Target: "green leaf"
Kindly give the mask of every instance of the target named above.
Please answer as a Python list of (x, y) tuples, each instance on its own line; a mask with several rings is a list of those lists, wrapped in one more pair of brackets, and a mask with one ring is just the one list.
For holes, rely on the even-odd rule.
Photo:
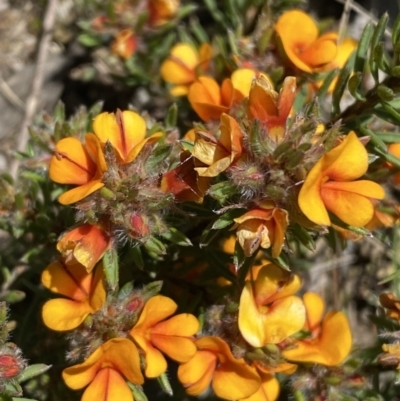
[(332, 111), (334, 115), (340, 114), (340, 102), (345, 90), (347, 86), (348, 81), (352, 73), (356, 55), (356, 53), (353, 53), (348, 60), (343, 68), (340, 72), (332, 95)]
[(325, 78), (322, 85), (319, 89), (317, 93), (317, 97), (322, 100), (326, 95), (330, 86), (336, 77), (339, 75), (340, 69), (336, 68), (329, 72), (329, 73)]
[(361, 37), (355, 54), (354, 71), (357, 72), (363, 72), (365, 65), (368, 53), (368, 49), (369, 49), (374, 28), (371, 21), (367, 23), (364, 29)]
[(232, 209), (222, 215), (213, 223), (212, 228), (214, 230), (219, 230), (224, 228), (234, 223), (233, 219), (237, 217), (238, 217), (244, 213), (243, 209)]
[(136, 401), (148, 401), (148, 399), (141, 386), (137, 385), (134, 384), (128, 381), (127, 383), (130, 389), (132, 390), (133, 398)]
[(103, 258), (103, 266), (106, 280), (111, 290), (113, 291), (117, 290), (119, 277), (119, 272), (118, 255), (116, 249), (112, 248), (106, 252)]
[(135, 282), (131, 281), (129, 282), (128, 282), (119, 290), (117, 298), (120, 301), (122, 301), (127, 298), (131, 296), (134, 290), (134, 283)]
[(25, 381), (33, 378), (48, 371), (52, 366), (53, 365), (38, 364), (34, 364), (29, 366), (17, 377), (18, 384), (19, 383), (21, 383)]
[(399, 13), (393, 25), (392, 30), (392, 42), (393, 48), (400, 40), (400, 15)]
[(370, 137), (371, 143), (383, 151), (387, 151), (387, 147), (385, 143), (371, 130), (361, 125), (358, 126), (359, 130), (362, 134)]
[(189, 238), (181, 232), (175, 228), (173, 227), (169, 227), (167, 232), (161, 234), (161, 236), (171, 242), (181, 246), (191, 246), (193, 245)]
[(94, 47), (98, 46), (102, 44), (102, 40), (97, 36), (93, 35), (89, 33), (82, 33), (82, 34), (78, 36), (78, 41), (83, 45), (87, 47)]
[(156, 256), (157, 257), (167, 254), (165, 245), (159, 240), (151, 235), (150, 239), (149, 237), (144, 244), (145, 249), (150, 253), (152, 257)]
[(178, 107), (176, 103), (175, 103), (168, 109), (167, 114), (165, 120), (165, 125), (166, 129), (171, 129), (176, 127), (177, 121), (178, 111)]
[(348, 82), (348, 87), (349, 91), (354, 98), (359, 101), (363, 102), (367, 99), (359, 92), (360, 84), (362, 83), (363, 79), (363, 74), (360, 72), (355, 72), (350, 78)]
[(376, 82), (380, 81), (379, 80), (379, 74), (378, 65), (375, 60), (373, 56), (375, 47), (376, 47), (383, 36), (389, 19), (388, 13), (387, 12), (383, 14), (374, 30), (371, 41), (370, 47), (371, 51), (371, 55), (369, 60), (369, 64), (370, 70)]
[(199, 42), (200, 43), (207, 43), (210, 41), (209, 37), (207, 33), (199, 22), (200, 21), (196, 18), (194, 17), (190, 19), (189, 24), (190, 27), (194, 35)]
[(238, 189), (237, 188), (237, 187), (233, 182), (229, 181), (224, 181), (219, 183), (218, 183), (211, 186), (210, 187), (208, 191), (208, 195), (215, 199), (222, 205), (230, 198), (236, 194)]

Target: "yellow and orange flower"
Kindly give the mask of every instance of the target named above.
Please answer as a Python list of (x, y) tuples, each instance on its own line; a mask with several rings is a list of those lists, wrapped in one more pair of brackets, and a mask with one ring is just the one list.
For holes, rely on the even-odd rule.
[(82, 388), (89, 385), (84, 392), (81, 401), (88, 401), (99, 400), (106, 401), (134, 401), (132, 391), (126, 382), (128, 379), (132, 384), (139, 385), (143, 384), (144, 379), (140, 369), (140, 363), (138, 350), (132, 342), (125, 338), (114, 338), (103, 344), (82, 363), (64, 369), (62, 375), (67, 386), (75, 390)]
[(299, 194), (298, 200), (300, 208), (307, 218), (316, 224), (330, 226), (331, 222), (328, 211), (332, 212), (344, 222), (352, 226), (361, 227), (367, 224), (373, 218), (374, 208), (370, 198), (377, 199), (383, 199), (385, 195), (383, 188), (377, 183), (366, 180), (355, 180), (365, 174), (368, 168), (368, 155), (365, 148), (354, 132), (350, 132), (342, 142), (322, 157), (309, 172)]
[(282, 85), (280, 93), (275, 92), (270, 82), (262, 76), (254, 81), (250, 90), (247, 106), (247, 114), (250, 119), (256, 119), (260, 121), (262, 125), (266, 127), (268, 136), (275, 141), (279, 141), (285, 136), (286, 130), (286, 123), (290, 113), (296, 94), (296, 77), (286, 77)]
[(132, 111), (122, 111), (118, 110), (115, 114), (106, 112), (102, 113), (96, 117), (93, 122), (93, 132), (103, 145), (109, 141), (115, 150), (117, 158), (120, 163), (125, 164), (132, 162), (138, 155), (144, 146), (148, 143), (153, 143), (162, 137), (162, 133), (158, 132), (146, 138), (146, 122), (140, 115)]
[(226, 114), (222, 114), (221, 119), (220, 131), (221, 133), (219, 139), (217, 139), (211, 135), (205, 132), (196, 132), (196, 138), (192, 154), (197, 160), (201, 162), (203, 166), (195, 168), (200, 177), (214, 177), (226, 170), (241, 157), (243, 148), (243, 136), (241, 128), (234, 118)]
[(102, 181), (103, 175), (107, 170), (107, 166), (101, 146), (98, 139), (95, 135), (90, 133), (85, 136), (86, 145), (83, 145), (78, 139), (71, 137), (62, 139), (57, 143), (55, 153), (51, 160), (49, 171), (50, 178), (57, 183), (78, 185), (77, 187), (67, 191), (59, 197), (59, 202), (65, 205), (74, 203), (86, 197), (105, 185)]
[(136, 325), (131, 329), (130, 334), (136, 342), (143, 350), (145, 354), (146, 362), (145, 375), (150, 378), (157, 377), (166, 371), (167, 367), (167, 363), (161, 351), (174, 360), (181, 362), (187, 362), (196, 352), (193, 335), (199, 330), (199, 323), (196, 317), (187, 313), (177, 315), (167, 320), (164, 320), (177, 310), (177, 304), (168, 297), (158, 295), (151, 298), (146, 302), (139, 319)]
[(149, 23), (154, 26), (159, 26), (164, 24), (170, 20), (176, 15), (180, 5), (180, 0), (148, 0), (149, 18)]
[(236, 224), (231, 228), (236, 230), (236, 236), (246, 256), (249, 257), (261, 247), (265, 249), (272, 247), (272, 255), (274, 258), (278, 257), (282, 249), (284, 241), (286, 229), (289, 223), (287, 211), (279, 208), (272, 204), (264, 204), (259, 208), (253, 209), (241, 216), (234, 219)]
[(306, 316), (305, 308), (302, 300), (293, 294), (301, 287), (301, 280), (299, 276), (291, 273), (273, 264), (266, 264), (258, 267), (253, 267), (245, 281), (240, 300), (238, 320), (239, 330), (246, 341), (251, 345), (255, 347), (261, 347), (268, 343), (276, 344), (281, 342), (291, 335), (301, 330), (305, 322)]
[(208, 68), (212, 55), (212, 47), (207, 43), (203, 43), (198, 52), (192, 45), (185, 43), (179, 43), (172, 48), (169, 57), (161, 64), (161, 75), (165, 81), (174, 85), (169, 92), (174, 96), (180, 96), (187, 95), (191, 84), (195, 82), (198, 76), (202, 75)]
[(337, 53), (337, 39), (338, 35), (335, 33), (327, 33), (319, 36), (318, 28), (314, 20), (307, 14), (300, 10), (291, 10), (286, 12), (278, 19), (275, 28), (280, 44), (285, 55), (293, 65), (302, 71), (310, 73), (318, 70), (334, 60)]
[(289, 360), (297, 362), (304, 362), (319, 363), (328, 366), (334, 366), (340, 364), (347, 356), (351, 350), (352, 342), (352, 337), (351, 332), (347, 318), (342, 312), (336, 311), (330, 311), (323, 317), (325, 306), (321, 297), (315, 293), (307, 292), (303, 298), (307, 313), (307, 319), (304, 329), (310, 332), (310, 338), (296, 341), (292, 349), (289, 348), (283, 351), (283, 356)]
[(128, 29), (124, 29), (118, 33), (111, 45), (111, 52), (116, 55), (126, 60), (130, 58), (134, 53), (136, 49), (137, 45), (137, 41), (135, 36), (132, 30)]
[(268, 373), (258, 370), (258, 373), (260, 377), (261, 383), (259, 388), (254, 394), (249, 397), (241, 399), (240, 401), (274, 401), (279, 397), (280, 388), (279, 381), (272, 375)]
[(57, 250), (61, 253), (66, 264), (71, 265), (78, 263), (84, 266), (89, 274), (97, 263), (111, 246), (111, 238), (101, 225), (83, 224), (65, 233), (60, 239), (57, 244)]
[(54, 330), (61, 331), (71, 330), (79, 326), (87, 316), (101, 309), (105, 302), (106, 298), (106, 292), (103, 280), (104, 280), (103, 266), (99, 265), (93, 272), (88, 273), (83, 265), (77, 264), (69, 266), (61, 262), (52, 262), (43, 272), (41, 278), (42, 284), (47, 288), (53, 292), (64, 296), (70, 299), (59, 298), (48, 301), (43, 305), (42, 315), (44, 323), (50, 328)]
[(255, 369), (247, 365), (243, 359), (238, 359), (234, 358), (228, 345), (221, 338), (209, 336), (198, 339), (195, 343), (198, 349), (194, 356), (187, 362), (180, 365), (178, 369), (178, 378), (184, 386), (188, 395), (195, 396), (202, 394), (211, 384), (216, 395), (221, 398), (229, 400), (237, 400), (249, 397), (259, 389), (260, 385), (260, 379)]

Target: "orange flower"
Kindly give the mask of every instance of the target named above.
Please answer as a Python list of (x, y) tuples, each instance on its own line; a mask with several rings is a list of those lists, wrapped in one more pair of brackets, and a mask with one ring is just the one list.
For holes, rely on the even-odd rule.
[(193, 201), (198, 203), (202, 203), (205, 194), (209, 187), (210, 177), (199, 177), (195, 170), (194, 159), (189, 151), (183, 151), (180, 156), (181, 162), (176, 168), (163, 175), (161, 182), (161, 190), (166, 193), (170, 193), (174, 194), (176, 200), (179, 202)]
[(176, 14), (179, 8), (180, 4), (180, 0), (148, 0), (149, 17), (149, 21), (151, 25), (156, 26), (162, 25), (172, 19)]
[(273, 264), (265, 264), (265, 265), (251, 268), (250, 277), (247, 277), (240, 299), (238, 322), (240, 332), (246, 341), (251, 345), (255, 347), (261, 347), (268, 343), (277, 344), (284, 340), (291, 335), (299, 331), (303, 327), (305, 320), (305, 308), (302, 301), (299, 297), (292, 295), (301, 287), (301, 280), (299, 276), (291, 273)]
[[(393, 155), (399, 158), (400, 158), (400, 143), (393, 143), (388, 146), (388, 152)], [(392, 178), (394, 183), (398, 185), (400, 184), (400, 173), (396, 173)], [(390, 165), (388, 166), (392, 167), (392, 165)]]
[(196, 167), (195, 169), (200, 177), (214, 177), (226, 170), (239, 159), (242, 153), (243, 142), (243, 136), (240, 126), (234, 118), (226, 114), (222, 114), (220, 128), (221, 134), (218, 140), (211, 135), (203, 131), (197, 132), (192, 155), (207, 167)]
[(247, 114), (250, 119), (257, 119), (266, 127), (268, 136), (274, 140), (279, 141), (285, 136), (286, 130), (286, 122), (289, 116), (296, 94), (296, 77), (286, 77), (283, 83), (280, 93), (275, 92), (270, 82), (262, 76), (254, 81), (250, 90), (247, 106)]
[(172, 47), (170, 55), (161, 65), (161, 75), (165, 81), (174, 85), (169, 92), (174, 96), (180, 96), (187, 95), (190, 86), (202, 72), (207, 69), (211, 58), (212, 50), (211, 46), (207, 43), (203, 43), (198, 51), (188, 43), (180, 43)]
[(255, 78), (261, 76), (272, 85), (267, 75), (259, 73), (253, 70), (243, 68), (235, 71), (230, 78), (224, 80), (221, 86), (211, 77), (200, 76), (197, 81), (190, 86), (188, 97), (189, 102), (198, 115), (206, 122), (219, 119), (222, 113), (228, 113), (231, 108), (237, 105), (245, 99), (249, 94), (250, 88), (252, 83)]
[(164, 320), (176, 311), (177, 305), (174, 301), (164, 296), (158, 295), (149, 299), (146, 303), (143, 309), (138, 322), (131, 330), (130, 334), (145, 353), (146, 363), (145, 373), (147, 377), (157, 377), (166, 371), (167, 367), (167, 363), (160, 350), (174, 360), (181, 362), (186, 362), (196, 353), (196, 347), (192, 336), (199, 330), (199, 323), (195, 316), (186, 313), (177, 315), (167, 320)]
[(192, 396), (197, 396), (205, 391), (211, 383), (214, 391), (218, 397), (229, 400), (236, 400), (248, 397), (255, 393), (260, 388), (260, 379), (255, 369), (247, 365), (243, 359), (235, 359), (232, 354), (227, 344), (221, 338), (209, 336), (201, 338), (195, 341), (198, 350), (193, 357), (187, 362), (180, 365), (178, 369), (178, 378), (182, 383), (186, 389), (187, 393)]
[(272, 247), (272, 255), (274, 258), (278, 257), (282, 249), (284, 241), (286, 229), (289, 223), (287, 211), (268, 204), (264, 205), (264, 207), (251, 210), (240, 217), (234, 219), (236, 224), (231, 228), (236, 230), (237, 239), (243, 249), (246, 256), (249, 257), (261, 247), (265, 249)]
[(120, 57), (124, 59), (129, 59), (134, 53), (136, 49), (137, 45), (136, 38), (132, 30), (128, 29), (123, 29), (125, 30), (120, 31), (111, 45), (111, 52)]
[(146, 138), (146, 122), (141, 116), (134, 112), (130, 111), (123, 111), (117, 110), (116, 114), (104, 112), (97, 116), (93, 122), (93, 131), (103, 145), (109, 141), (115, 150), (119, 163), (126, 164), (132, 162), (147, 143), (152, 143), (158, 140), (163, 135), (160, 131)]
[(307, 317), (305, 329), (309, 331), (311, 337), (303, 340), (299, 340), (295, 342), (295, 348), (284, 350), (282, 354), (286, 358), (293, 361), (318, 363), (329, 366), (333, 366), (342, 362), (350, 352), (352, 344), (352, 337), (351, 332), (347, 318), (342, 312), (336, 311), (328, 312), (322, 320), (325, 305), (321, 297), (315, 293), (309, 292), (303, 296), (304, 303), (307, 311)]
[(298, 202), (301, 210), (314, 224), (325, 225), (332, 225), (327, 210), (333, 213), (344, 222), (352, 226), (361, 227), (368, 223), (373, 218), (374, 208), (370, 198), (383, 199), (385, 195), (383, 188), (379, 185), (371, 181), (363, 180), (353, 181), (365, 174), (368, 168), (368, 156), (367, 151), (354, 132), (350, 132), (340, 145), (325, 154), (314, 166), (308, 174), (299, 194)]
[(72, 265), (76, 263), (79, 263), (85, 267), (88, 273), (92, 271), (97, 262), (102, 258), (104, 254), (111, 246), (111, 239), (108, 233), (99, 225), (83, 224), (64, 234), (57, 243), (57, 249), (62, 255), (67, 265)]
[(85, 137), (86, 144), (84, 145), (77, 139), (72, 137), (61, 139), (56, 146), (55, 155), (51, 160), (49, 171), (50, 178), (57, 183), (66, 184), (73, 184), (78, 186), (66, 192), (59, 197), (59, 202), (65, 205), (77, 202), (104, 186), (102, 181), (103, 173), (107, 171), (107, 165), (99, 142), (95, 135), (88, 133)]
[(62, 374), (64, 380), (67, 386), (75, 390), (89, 385), (84, 392), (81, 401), (88, 401), (100, 400), (105, 401), (133, 401), (134, 399), (131, 390), (125, 381), (126, 379), (136, 385), (141, 385), (144, 381), (140, 368), (139, 354), (137, 349), (133, 343), (129, 340), (124, 338), (114, 338), (101, 345), (85, 362), (65, 369)]
[(389, 318), (396, 320), (400, 323), (400, 300), (392, 293), (383, 293), (379, 296), (379, 300), (382, 306), (387, 309), (386, 314)]
[(299, 69), (305, 72), (312, 73), (335, 59), (337, 52), (337, 33), (327, 33), (318, 37), (318, 27), (312, 18), (302, 11), (298, 10), (291, 10), (283, 14), (278, 20), (276, 24), (275, 29), (285, 54), (292, 64)]
[(106, 297), (106, 293), (103, 281), (104, 276), (103, 269), (101, 265), (97, 267), (94, 273), (87, 273), (86, 269), (82, 265), (76, 264), (72, 266), (68, 266), (60, 262), (53, 262), (43, 271), (41, 279), (43, 285), (53, 292), (66, 296), (68, 299), (59, 298), (50, 300), (44, 304), (42, 312), (43, 322), (50, 328), (54, 330), (61, 331), (71, 330), (79, 326), (87, 316), (101, 309), (104, 304)]

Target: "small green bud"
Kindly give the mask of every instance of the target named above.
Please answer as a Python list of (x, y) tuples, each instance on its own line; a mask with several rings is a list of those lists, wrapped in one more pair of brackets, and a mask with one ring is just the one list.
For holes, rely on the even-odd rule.
[(106, 187), (102, 187), (100, 190), (100, 194), (104, 199), (109, 200), (115, 200), (116, 198), (116, 197), (115, 193), (108, 188)]
[(378, 85), (377, 89), (377, 93), (381, 100), (386, 101), (390, 101), (394, 99), (395, 97), (393, 90), (388, 87), (384, 85)]
[(152, 236), (150, 236), (144, 244), (145, 249), (150, 253), (154, 254), (158, 256), (161, 256), (166, 254), (166, 248), (165, 246), (161, 241), (156, 238)]
[(280, 352), (279, 347), (275, 344), (266, 344), (263, 348), (264, 352), (267, 354), (273, 355), (280, 354)]

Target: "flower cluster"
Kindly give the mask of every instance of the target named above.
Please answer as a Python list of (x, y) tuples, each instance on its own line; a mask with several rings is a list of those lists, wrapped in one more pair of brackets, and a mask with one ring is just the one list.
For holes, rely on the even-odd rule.
[[(89, 133), (65, 136), (56, 143), (49, 167), (49, 176), (55, 183), (70, 185), (57, 199), (63, 205), (75, 205), (77, 226), (60, 237), (56, 247), (61, 256), (42, 271), (42, 285), (62, 297), (45, 302), (42, 312), (43, 321), (50, 329), (69, 332), (68, 359), (76, 364), (63, 370), (63, 379), (71, 389), (85, 389), (81, 400), (133, 400), (142, 390), (145, 378), (167, 380), (168, 359), (178, 364), (177, 377), (189, 396), (199, 396), (211, 387), (216, 396), (225, 400), (274, 401), (279, 397), (283, 373), (312, 399), (329, 391), (329, 375), (334, 375), (342, 388), (353, 385), (354, 377), (343, 367), (352, 349), (352, 333), (345, 313), (327, 308), (321, 295), (302, 288), (303, 279), (295, 262), (290, 260), (298, 247), (314, 248), (315, 241), (327, 233), (336, 238), (363, 237), (380, 224), (391, 226), (397, 219), (385, 217), (379, 207), (388, 200), (378, 170), (382, 168), (398, 182), (398, 172), (388, 162), (382, 167), (370, 153), (371, 142), (380, 143), (375, 137), (367, 138), (368, 129), (354, 123), (346, 125), (341, 119), (326, 121), (316, 93), (332, 93), (336, 109), (339, 80), (322, 81), (327, 74), (346, 64), (357, 43), (348, 38), (340, 42), (336, 32), (319, 33), (316, 22), (302, 10), (290, 10), (279, 15), (269, 26), (270, 48), (264, 54), (242, 38), (236, 44), (240, 50), (225, 57), (223, 68), (215, 46), (203, 40), (199, 47), (191, 40), (174, 43), (158, 67), (167, 96), (190, 108), (178, 122), (178, 106), (173, 104), (161, 124), (147, 114), (129, 110), (98, 114), (87, 124)], [(147, 1), (147, 28), (157, 31), (177, 14), (177, 1)], [(127, 63), (141, 45), (130, 28), (118, 33), (110, 49)], [(399, 321), (400, 302), (391, 295), (382, 295), (381, 302), (390, 317)], [(385, 344), (384, 352), (398, 355), (397, 344)], [(398, 150), (395, 144), (388, 149), (394, 156)]]

